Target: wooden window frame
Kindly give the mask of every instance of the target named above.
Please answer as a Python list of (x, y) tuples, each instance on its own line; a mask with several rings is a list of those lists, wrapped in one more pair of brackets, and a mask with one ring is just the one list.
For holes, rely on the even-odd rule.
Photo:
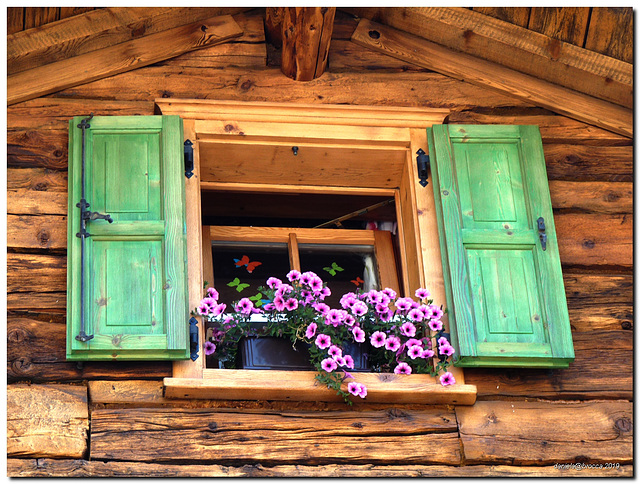
[[(313, 105), (225, 101), (157, 99), (156, 113), (181, 115), (184, 122), (184, 138), (194, 142), (194, 176), (186, 180), (189, 299), (190, 307), (195, 308), (203, 295), (204, 272), (203, 249), (209, 236), (203, 232), (201, 213), (201, 190), (242, 191), (260, 190), (271, 193), (334, 193), (359, 195), (391, 195), (395, 198), (400, 244), (400, 259), (403, 267), (401, 285), (406, 295), (412, 296), (417, 287), (428, 287), (435, 301), (444, 304), (446, 300), (432, 184), (424, 188), (419, 185), (415, 165), (415, 152), (420, 148), (428, 152), (426, 128), (443, 122), (449, 111), (441, 109), (328, 105)], [(228, 370), (206, 369), (203, 356), (204, 325), (200, 323), (200, 359), (173, 362), (173, 376), (164, 379), (165, 397), (170, 398), (244, 400), (338, 401), (342, 398), (316, 382), (315, 372), (267, 370)], [(368, 387), (367, 402), (473, 405), (476, 398), (476, 386), (465, 384), (463, 370), (452, 366), (450, 370), (458, 383), (444, 388), (434, 376), (418, 374), (408, 375), (358, 373), (358, 380)], [(222, 149), (236, 154), (240, 150), (281, 150), (294, 144), (309, 153), (315, 168), (322, 162), (325, 173), (321, 178), (294, 165), (285, 183), (280, 182), (282, 175), (271, 174), (267, 162), (258, 157), (254, 161), (258, 172), (255, 176), (238, 165), (224, 175), (224, 160), (213, 167), (208, 157)], [(341, 162), (325, 164), (327, 151), (340, 154)], [(352, 171), (343, 176), (346, 165)], [(344, 158), (350, 156), (350, 163), (345, 164)]]

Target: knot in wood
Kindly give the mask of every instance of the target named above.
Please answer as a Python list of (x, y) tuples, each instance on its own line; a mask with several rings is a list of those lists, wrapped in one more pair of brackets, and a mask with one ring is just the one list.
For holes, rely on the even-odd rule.
[(370, 30), (368, 33), (369, 37), (375, 40), (379, 39), (380, 37), (380, 33), (376, 30)]
[(631, 420), (625, 417), (624, 417), (617, 419), (615, 423), (615, 428), (621, 431), (622, 432), (629, 432), (632, 430), (633, 426)]
[(590, 240), (584, 240), (582, 245), (583, 245), (584, 248), (589, 249), (593, 249), (595, 246), (596, 245), (594, 241)]
[(50, 235), (45, 229), (41, 229), (37, 236), (38, 243), (45, 248), (48, 244), (50, 239)]
[(215, 421), (208, 423), (208, 429), (212, 431), (217, 431), (218, 427), (217, 423)]

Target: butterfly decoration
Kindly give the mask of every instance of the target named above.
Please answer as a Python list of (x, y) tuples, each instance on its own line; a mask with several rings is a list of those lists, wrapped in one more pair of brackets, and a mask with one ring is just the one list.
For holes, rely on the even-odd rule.
[(359, 287), (359, 285), (364, 283), (364, 281), (359, 277), (358, 276), (355, 280), (352, 280), (350, 281), (356, 285), (356, 287)]
[(323, 269), (328, 272), (331, 276), (335, 276), (337, 272), (342, 272), (344, 269), (342, 267), (338, 266), (336, 262), (332, 262), (331, 266), (329, 267), (324, 267)]
[(253, 301), (254, 301), (256, 307), (260, 307), (265, 304), (272, 302), (268, 299), (263, 299), (263, 294), (259, 292), (255, 295), (248, 298)]
[(237, 292), (241, 292), (245, 289), (250, 286), (250, 284), (244, 283), (240, 283), (240, 279), (236, 277), (235, 279), (227, 284), (227, 286), (231, 287), (235, 287)]
[(247, 255), (243, 255), (241, 259), (234, 259), (235, 266), (239, 268), (239, 267), (246, 266), (247, 272), (251, 273), (255, 270), (257, 266), (262, 265), (262, 262), (254, 261), (250, 262), (249, 258)]

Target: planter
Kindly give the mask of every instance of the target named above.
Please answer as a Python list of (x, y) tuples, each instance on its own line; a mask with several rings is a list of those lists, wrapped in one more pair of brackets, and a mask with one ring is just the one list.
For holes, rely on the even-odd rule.
[[(290, 340), (276, 337), (248, 337), (240, 339), (238, 357), (238, 368), (260, 370), (315, 370), (309, 361), (309, 344), (297, 342), (294, 349)], [(354, 360), (355, 367), (353, 371), (368, 371), (369, 367), (365, 344), (347, 344), (344, 349), (345, 354), (350, 354)]]

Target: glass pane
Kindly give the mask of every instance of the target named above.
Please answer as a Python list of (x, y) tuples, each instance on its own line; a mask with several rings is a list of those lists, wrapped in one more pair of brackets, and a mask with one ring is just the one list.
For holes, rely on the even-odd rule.
[(339, 302), (342, 295), (349, 292), (366, 292), (372, 289), (380, 289), (378, 279), (378, 269), (375, 259), (373, 246), (353, 245), (309, 244), (299, 244), (301, 271), (313, 271), (326, 282), (332, 293), (325, 301), (331, 308), (340, 308)]

